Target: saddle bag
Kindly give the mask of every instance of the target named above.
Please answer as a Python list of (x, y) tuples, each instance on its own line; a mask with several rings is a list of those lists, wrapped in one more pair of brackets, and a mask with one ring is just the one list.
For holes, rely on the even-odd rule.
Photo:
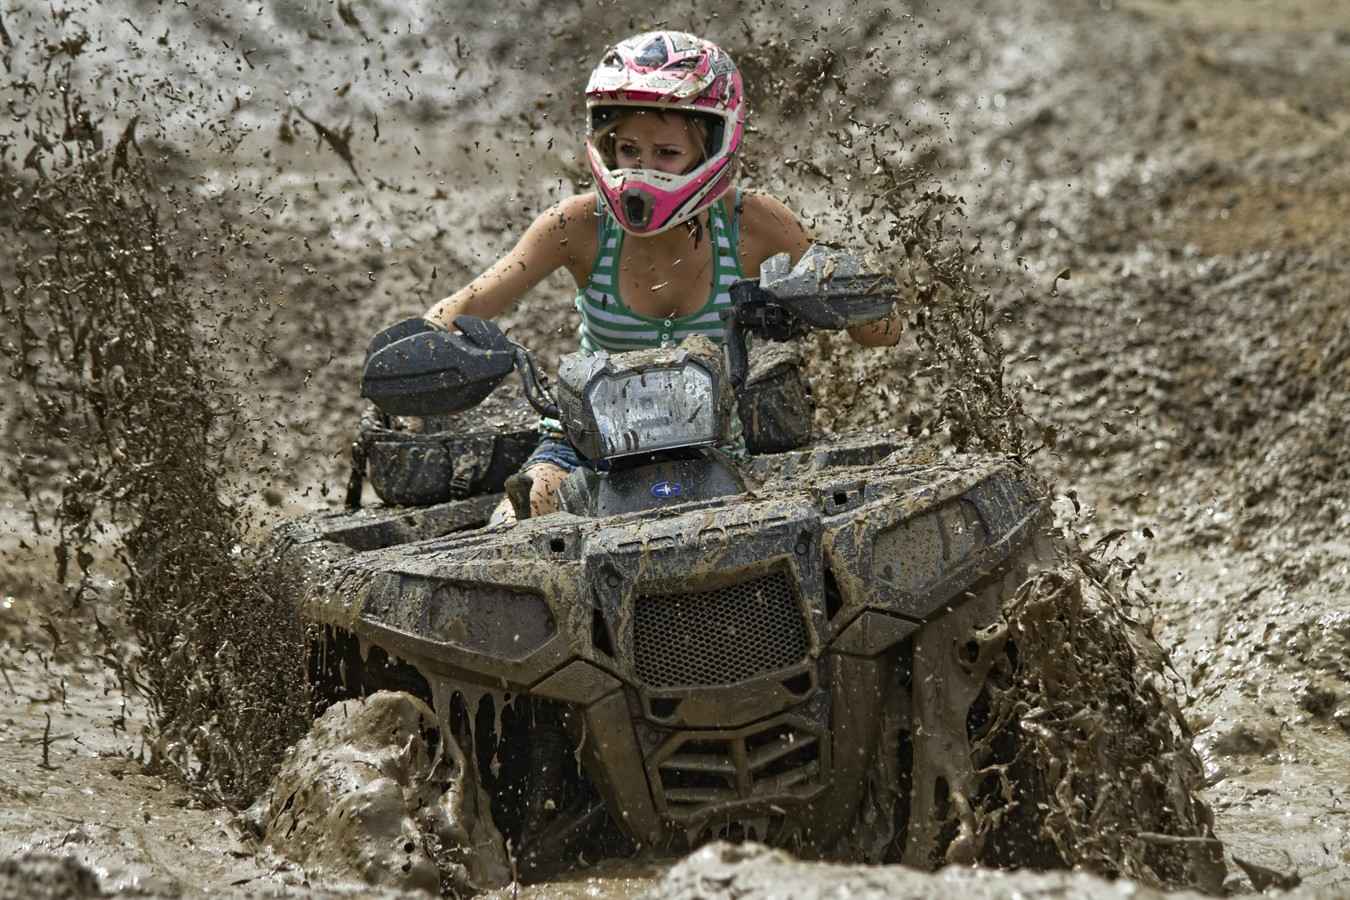
[(359, 508), (363, 482), (366, 477), (383, 503), (395, 506), (424, 506), (502, 491), (505, 479), (520, 468), (538, 442), (538, 430), (529, 427), (512, 430), (465, 430), (461, 422), (456, 429), (443, 417), (426, 417), (421, 432), (397, 428), (389, 417), (372, 408), (362, 417), (356, 441), (352, 444), (352, 470), (347, 493), (348, 509)]

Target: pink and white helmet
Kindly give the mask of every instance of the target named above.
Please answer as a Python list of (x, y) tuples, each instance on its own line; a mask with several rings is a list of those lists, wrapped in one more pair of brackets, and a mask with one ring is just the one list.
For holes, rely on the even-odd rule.
[[(586, 90), (588, 120), (587, 151), (599, 198), (627, 233), (644, 236), (657, 234), (689, 219), (721, 198), (732, 185), (735, 155), (743, 137), (747, 109), (741, 77), (730, 57), (713, 43), (683, 32), (655, 31), (629, 38), (609, 49), (591, 75)], [(610, 169), (595, 142), (596, 135), (626, 108), (634, 107), (701, 115), (708, 125), (704, 160), (689, 173), (671, 174), (651, 169)]]

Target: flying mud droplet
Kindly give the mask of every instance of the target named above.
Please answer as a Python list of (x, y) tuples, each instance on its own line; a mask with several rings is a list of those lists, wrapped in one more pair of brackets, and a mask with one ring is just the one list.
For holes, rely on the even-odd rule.
[(1058, 271), (1052, 281), (1050, 292), (1051, 296), (1059, 296), (1058, 286), (1060, 281), (1067, 281), (1071, 279), (1071, 270), (1068, 266)]

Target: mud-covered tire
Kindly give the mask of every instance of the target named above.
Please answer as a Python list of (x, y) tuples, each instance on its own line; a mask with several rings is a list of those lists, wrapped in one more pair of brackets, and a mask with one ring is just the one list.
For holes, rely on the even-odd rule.
[[(1038, 525), (1027, 539), (1001, 566), (965, 592), (965, 600), (928, 624), (907, 645), (908, 658), (897, 668), (907, 680), (912, 700), (909, 734), (901, 740), (900, 771), (906, 794), (896, 808), (896, 839), (888, 859), (921, 868), (937, 868), (949, 863), (1051, 867), (1063, 866), (1052, 844), (1040, 837), (1041, 787), (1032, 770), (1021, 765), (1018, 719), (993, 703), (994, 692), (1010, 688), (1017, 669), (1017, 646), (1008, 637), (1004, 613), (1028, 578), (1060, 561), (1053, 537)], [(998, 827), (989, 830), (979, 842), (966, 847), (960, 805), (966, 804), (997, 817)]]

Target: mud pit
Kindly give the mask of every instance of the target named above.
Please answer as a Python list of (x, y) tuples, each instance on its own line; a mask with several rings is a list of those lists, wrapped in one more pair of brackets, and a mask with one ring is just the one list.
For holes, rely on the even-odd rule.
[[(1308, 886), (1334, 894), (1350, 864), (1344, 785), (1350, 784), (1347, 594), (1345, 405), (1350, 379), (1346, 315), (1346, 155), (1347, 12), (1332, 3), (1133, 2), (980, 4), (957, 10), (914, 7), (914, 20), (859, 13), (843, 24), (825, 7), (808, 14), (745, 10), (743, 35), (725, 40), (753, 76), (784, 79), (782, 100), (759, 96), (750, 175), (836, 234), (866, 197), (841, 175), (862, 171), (862, 157), (839, 144), (845, 112), (886, 111), (964, 209), (965, 242), (983, 245), (975, 278), (989, 287), (1009, 366), (1005, 381), (1039, 423), (1026, 438), (1059, 486), (1061, 511), (1086, 543), (1108, 538), (1156, 600), (1138, 612), (1168, 648), (1189, 689), (1183, 713), (1198, 733), (1220, 834), (1233, 856), (1275, 873), (1229, 874), (1238, 890), (1297, 871)], [(104, 70), (169, 76), (182, 103), (162, 108), (163, 176), (211, 203), (201, 235), (227, 222), (248, 233), (216, 242), (204, 303), (257, 412), (238, 455), (236, 482), (264, 518), (337, 502), (345, 475), (339, 463), (358, 411), (349, 387), (367, 334), (451, 289), (503, 247), (540, 204), (574, 188), (576, 106), (557, 73), (579, 80), (613, 23), (600, 13), (523, 11), (509, 24), (474, 13), (472, 38), (461, 23), (369, 4), (265, 6), (260, 16), (131, 3), (80, 15), (101, 30), (86, 59)], [(257, 853), (218, 810), (195, 810), (187, 794), (117, 757), (137, 743), (112, 727), (121, 714), (120, 687), (83, 662), (100, 644), (82, 642), (50, 577), (49, 547), (33, 539), (20, 498), (11, 490), (5, 504), (6, 747), (13, 760), (0, 841), (6, 853), (77, 851), (111, 890), (307, 888), (295, 868)], [(935, 381), (905, 354), (854, 351), (823, 340), (815, 377), (823, 424), (891, 422), (946, 431), (935, 410), (960, 411), (961, 394), (932, 392)], [(539, 289), (506, 322), (535, 347), (562, 347), (573, 324), (558, 281)], [(718, 886), (768, 870), (768, 884), (831, 884), (838, 873), (770, 860), (738, 858), (690, 861), (713, 871)], [(0, 12), (7, 60), (31, 37), (47, 10), (13, 3)], [(586, 882), (587, 875), (537, 891), (639, 893), (649, 876)], [(350, 147), (361, 184), (306, 119), (352, 129)], [(15, 458), (29, 431), (6, 405), (6, 460)], [(540, 21), (531, 45), (550, 47), (540, 58), (516, 52), (519, 21)], [(98, 110), (111, 137), (121, 132), (134, 106)], [(891, 47), (862, 70), (843, 67), (859, 47)], [(1031, 884), (999, 875), (988, 889), (1008, 895)], [(192, 132), (189, 112), (230, 127)], [(1074, 889), (1109, 897), (1105, 883), (1073, 881)], [(656, 890), (679, 893), (682, 873)], [(690, 13), (663, 8), (675, 27)], [(827, 183), (799, 159), (835, 174)], [(792, 27), (808, 39), (783, 44)]]

